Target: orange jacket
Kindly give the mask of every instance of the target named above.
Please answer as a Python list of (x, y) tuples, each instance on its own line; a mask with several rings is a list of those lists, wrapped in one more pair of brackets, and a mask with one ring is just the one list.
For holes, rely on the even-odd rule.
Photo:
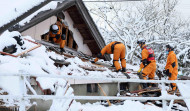
[[(175, 53), (173, 52), (175, 51), (170, 51), (167, 58), (167, 62), (165, 68), (165, 70), (169, 69), (169, 71), (172, 75), (177, 77), (178, 71), (178, 61)], [(175, 67), (172, 66), (175, 61)]]
[(112, 42), (105, 46), (101, 51), (102, 57), (105, 53), (109, 54), (113, 54), (112, 50), (111, 52), (111, 46), (117, 41), (113, 41), (115, 42)]
[[(55, 34), (53, 34), (50, 30), (49, 33), (49, 37), (53, 37), (53, 41), (56, 43), (59, 43), (60, 44), (60, 48), (64, 48), (65, 42), (65, 40), (62, 40), (61, 37), (61, 33), (60, 26), (58, 24), (59, 31)], [(58, 35), (59, 35), (59, 39), (54, 38)]]
[[(147, 49), (143, 47), (147, 46), (145, 45), (142, 46), (143, 49), (141, 53), (142, 59), (143, 62), (144, 59), (148, 59), (149, 55), (149, 53)], [(141, 69), (145, 67), (144, 66), (142, 62), (141, 62), (140, 67)], [(149, 62), (156, 62), (156, 60), (152, 60)]]
[[(101, 51), (102, 57), (105, 53), (109, 54), (113, 54), (112, 50), (111, 52), (111, 46), (117, 41), (113, 41), (115, 42), (112, 42), (105, 46)], [(96, 62), (98, 61), (98, 58), (97, 58), (93, 61)]]

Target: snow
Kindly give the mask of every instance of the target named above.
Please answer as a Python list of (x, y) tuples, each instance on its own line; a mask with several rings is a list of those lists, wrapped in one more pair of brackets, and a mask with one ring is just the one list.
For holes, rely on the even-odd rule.
[[(123, 110), (130, 111), (162, 111), (162, 109), (150, 103), (146, 105), (143, 104), (138, 101), (136, 101), (126, 100), (125, 102), (124, 100), (124, 105), (113, 105), (113, 103), (110, 107), (106, 107), (101, 105), (100, 104), (99, 102), (92, 104), (89, 103), (82, 105), (79, 103), (73, 104), (71, 108), (71, 111), (77, 111), (80, 109), (83, 109), (83, 111), (125, 111)], [(75, 108), (79, 108), (79, 109), (75, 109)]]
[[(116, 77), (119, 77), (120, 73), (113, 72), (108, 69), (105, 69), (107, 70), (103, 72), (97, 71), (87, 71), (79, 67), (79, 65), (86, 66), (91, 66), (93, 65), (89, 62), (84, 62), (80, 59), (78, 57), (72, 58), (67, 59), (66, 61), (70, 62), (72, 64), (68, 66), (63, 66), (62, 68), (58, 68), (54, 65), (54, 61), (53, 61), (49, 58), (50, 56), (55, 59), (64, 60), (64, 56), (58, 55), (55, 53), (46, 51), (46, 49), (42, 44), (42, 46), (28, 53), (23, 57), (19, 57), (17, 58), (9, 56), (6, 56), (0, 55), (0, 74), (33, 74), (40, 75), (38, 74), (44, 75), (49, 74), (54, 75), (64, 75), (70, 73), (72, 73), (72, 75), (79, 76), (100, 77), (110, 77), (109, 75), (111, 74)], [(4, 89), (10, 95), (21, 95), (23, 91), (22, 87), (21, 78), (19, 77), (0, 77), (0, 87)], [(43, 77), (37, 77), (36, 79), (40, 84), (43, 90), (44, 89), (49, 89), (53, 92), (56, 92), (56, 95), (62, 95), (65, 90), (63, 87), (66, 82), (64, 79), (59, 79)], [(17, 54), (23, 51), (35, 46), (37, 44), (34, 44), (23, 39), (24, 43), (23, 47), (27, 48), (23, 50), (15, 41), (12, 37), (16, 35), (20, 35), (20, 33), (18, 32), (9, 32), (7, 31), (1, 36), (0, 37), (3, 42), (0, 45), (1, 48), (3, 48), (8, 45), (8, 46), (12, 44), (16, 44), (18, 49), (20, 49), (14, 54)], [(156, 106), (144, 105), (142, 103), (138, 102), (131, 101), (127, 101), (126, 100), (125, 105), (118, 106), (114, 106), (114, 105), (108, 108), (105, 107), (99, 104), (99, 105), (90, 104), (82, 105), (78, 108), (83, 108), (83, 110), (89, 110), (93, 108), (91, 107), (97, 107), (98, 109), (109, 110), (122, 109), (126, 109), (126, 105), (128, 109), (132, 109), (126, 104), (141, 105), (139, 108), (140, 109), (148, 110), (152, 108), (145, 107), (148, 106), (157, 108)], [(54, 100), (52, 105), (50, 109), (50, 111), (56, 111), (64, 109), (67, 109), (69, 104), (70, 104), (71, 100), (67, 99), (69, 100)], [(73, 89), (71, 88), (70, 87), (66, 94), (67, 95), (73, 95)], [(127, 64), (127, 67), (131, 69), (137, 70), (137, 66), (134, 66)], [(75, 109), (76, 111), (75, 104), (77, 105), (79, 103), (75, 102), (72, 104), (71, 109)], [(22, 36), (22, 38), (26, 38), (33, 41), (32, 37), (26, 36)], [(10, 42), (5, 40), (7, 40), (8, 37), (10, 41)], [(8, 85), (7, 81), (10, 81)], [(55, 87), (56, 84), (58, 88)]]
[[(190, 86), (189, 88), (190, 84), (186, 83), (187, 84), (179, 83), (177, 85), (179, 89), (179, 91), (180, 91), (182, 96), (189, 96), (190, 88)], [(189, 110), (190, 106), (190, 99), (186, 99), (183, 101), (185, 101), (188, 108)]]
[[(6, 24), (20, 16), (35, 6), (36, 6), (40, 4), (45, 1), (47, 0), (17, 0), (16, 2), (13, 0), (8, 0), (6, 1), (1, 2), (0, 13), (2, 15), (3, 15), (0, 19), (0, 27)], [(36, 15), (40, 12), (43, 11), (51, 9), (55, 9), (57, 6), (58, 1), (57, 3), (57, 1), (53, 1), (49, 3), (32, 14), (20, 22), (19, 21), (19, 25), (23, 25), (28, 22)]]
[[(107, 69), (103, 72), (97, 71), (87, 71), (79, 67), (79, 65), (86, 66), (92, 66), (91, 62), (84, 62), (77, 57), (65, 60), (72, 64), (71, 65), (58, 68), (54, 66), (54, 61), (49, 58), (50, 57), (60, 60), (64, 60), (64, 56), (58, 55), (54, 52), (50, 52), (46, 51), (46, 48), (42, 45), (41, 47), (34, 50), (26, 54), (25, 56), (16, 58), (8, 56), (4, 56), (0, 55), (0, 74), (24, 74), (59, 75), (71, 74), (75, 76), (79, 76), (100, 77), (104, 78), (106, 77), (110, 77), (110, 73), (112, 76), (119, 77), (120, 73), (112, 72)], [(85, 104), (81, 104), (75, 100), (71, 106), (71, 111), (78, 111), (80, 108), (84, 111), (115, 111), (121, 111), (125, 110), (134, 111), (154, 111), (152, 110), (159, 111), (163, 109), (157, 107), (150, 103), (144, 105), (138, 101), (134, 101), (126, 100), (123, 105), (114, 105), (107, 107), (102, 106), (99, 102), (92, 104), (89, 103)], [(0, 27), (8, 23), (16, 18), (26, 12), (33, 7), (46, 0), (20, 0), (16, 2), (12, 0), (2, 2), (0, 13), (2, 15), (0, 19)], [(17, 44), (15, 39), (11, 37), (20, 35), (20, 33), (15, 31), (13, 32), (5, 31), (0, 37), (0, 51), (2, 51), (5, 46), (9, 46), (15, 44), (17, 48), (17, 52), (14, 55), (18, 54), (32, 47), (36, 46), (36, 44), (23, 40), (25, 43), (22, 47)], [(9, 76), (3, 77), (0, 76), (0, 88), (6, 91), (10, 95), (21, 95), (23, 92), (21, 78), (19, 77), (13, 77)], [(67, 89), (63, 88), (63, 87), (66, 82), (64, 79), (56, 79), (44, 77), (37, 77), (37, 81), (41, 84), (42, 89), (49, 89), (53, 92), (56, 92), (57, 96), (63, 95), (63, 92)], [(67, 110), (69, 104), (72, 100), (54, 100), (50, 110), (51, 111)], [(51, 2), (42, 8), (23, 20), (18, 24), (23, 25), (30, 20), (41, 11), (52, 9), (56, 8), (58, 2)], [(189, 84), (177, 84), (183, 96), (188, 96), (190, 91), (188, 89)], [(132, 69), (137, 72), (138, 66), (127, 64), (127, 68)], [(73, 96), (73, 89), (69, 88), (68, 92), (66, 93), (67, 97), (69, 95)], [(178, 57), (186, 52), (190, 48), (186, 48), (178, 54)], [(133, 48), (134, 44), (132, 42), (132, 49), (128, 51), (127, 55), (131, 53), (137, 48)], [(12, 98), (4, 101), (8, 101), (5, 103), (15, 103)], [(124, 24), (120, 24), (120, 28), (126, 26), (130, 21)], [(35, 41), (31, 37), (27, 36), (23, 36), (22, 38), (26, 38)], [(188, 105), (186, 106), (190, 106), (189, 100), (185, 100)], [(167, 97), (166, 91), (162, 96)], [(134, 32), (127, 32), (127, 35), (129, 35)], [(130, 36), (129, 39), (123, 41), (131, 41)], [(26, 104), (30, 104), (28, 100), (26, 100)], [(135, 23), (139, 23), (139, 20), (136, 20)], [(157, 41), (160, 37), (155, 37)], [(136, 75), (131, 78), (136, 79)], [(179, 109), (186, 110), (184, 107)], [(154, 26), (150, 23), (150, 27)], [(119, 16), (123, 13), (118, 13)], [(23, 47), (27, 49), (22, 50)], [(147, 29), (143, 27), (145, 31)], [(140, 30), (138, 33), (143, 30)], [(129, 75), (132, 76), (132, 74)], [(54, 86), (57, 85), (57, 87)]]
[[(84, 62), (80, 59), (77, 57), (68, 59), (66, 60), (72, 64), (67, 67), (65, 66), (61, 67), (63, 68), (58, 68), (54, 65), (54, 61), (53, 61), (49, 58), (50, 56), (55, 59), (64, 60), (64, 56), (58, 55), (54, 52), (50, 52), (46, 51), (46, 49), (42, 44), (42, 46), (30, 52), (29, 52), (22, 57), (14, 58), (16, 57), (6, 56), (0, 55), (0, 74), (34, 74), (39, 75), (39, 74), (43, 75), (48, 74), (64, 75), (70, 73), (77, 76), (81, 76), (102, 77), (106, 77), (110, 74), (117, 75), (116, 71), (113, 73), (109, 70), (103, 72), (97, 71), (86, 71), (83, 69), (78, 66), (80, 65), (85, 66), (89, 66), (93, 65), (89, 62)], [(17, 45), (17, 51), (14, 55), (22, 52), (32, 47), (36, 46), (36, 44), (34, 44), (26, 40), (23, 39), (26, 38), (33, 41), (32, 37), (26, 36), (21, 36), (24, 42), (24, 45), (21, 47), (26, 47), (24, 48), (26, 49), (20, 49), (22, 48), (18, 45), (13, 37), (21, 34), (18, 32), (11, 32), (7, 31), (0, 36), (1, 40), (1, 45), (0, 43), (1, 51), (6, 46), (12, 45), (13, 44)], [(13, 77), (9, 76), (7, 77), (0, 77), (0, 87), (4, 89), (10, 95), (21, 95), (23, 91), (22, 86), (21, 78), (19, 77)], [(36, 79), (40, 84), (43, 90), (44, 89), (49, 89), (53, 92), (56, 92), (56, 88), (54, 86), (55, 84), (64, 85), (66, 80), (62, 79), (58, 79), (43, 77), (37, 77)], [(69, 89), (70, 93), (73, 89)], [(8, 85), (7, 81), (10, 81)], [(61, 92), (57, 92), (58, 95)]]
[[(8, 23), (14, 19), (15, 18), (21, 15), (26, 12), (30, 9), (37, 5), (41, 4), (39, 3), (46, 1), (44, 0), (21, 0), (18, 2), (11, 1), (5, 2), (1, 2), (5, 5), (0, 5), (3, 6), (3, 11), (1, 11), (1, 15), (3, 15), (0, 20), (1, 22), (0, 21), (0, 26), (4, 26), (3, 25)], [(5, 12), (4, 8), (5, 9), (7, 10)], [(10, 8), (5, 8), (7, 7), (8, 7)]]

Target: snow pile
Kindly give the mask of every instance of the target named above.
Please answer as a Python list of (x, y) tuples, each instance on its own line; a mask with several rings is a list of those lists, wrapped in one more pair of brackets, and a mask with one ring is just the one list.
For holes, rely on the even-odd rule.
[[(180, 91), (182, 96), (185, 97), (189, 97), (190, 87), (189, 88), (190, 84), (188, 83), (184, 84), (182, 83), (178, 83), (177, 85), (179, 89), (179, 91)], [(190, 106), (190, 99), (186, 99), (184, 100), (189, 110)]]
[[(70, 105), (71, 104), (73, 100), (71, 99), (59, 99), (61, 100), (56, 99), (58, 100), (53, 100), (52, 106), (51, 106), (49, 111), (65, 111), (69, 109)], [(73, 91), (73, 89), (67, 85), (66, 87), (62, 86), (58, 86), (56, 96), (74, 96)]]
[(113, 105), (109, 107), (106, 107), (102, 106), (99, 102), (92, 104), (89, 103), (82, 105), (80, 103), (76, 103), (72, 105), (71, 110), (72, 111), (77, 111), (79, 110), (74, 108), (79, 108), (83, 110), (81, 111), (162, 111), (162, 108), (156, 107), (154, 104), (150, 103), (149, 103), (146, 105), (143, 104), (138, 101), (136, 101), (126, 100), (125, 102), (124, 100), (124, 105), (115, 105), (111, 104)]
[[(24, 74), (47, 75), (65, 75), (72, 74), (70, 75), (80, 76), (103, 77), (101, 78), (109, 77), (110, 74), (115, 76), (117, 78), (120, 73), (113, 72), (107, 68), (106, 71), (101, 72), (99, 71), (87, 71), (80, 67), (81, 66), (79, 65), (88, 67), (93, 66), (90, 62), (84, 62), (80, 59), (78, 57), (72, 58), (67, 59), (66, 61), (71, 63), (72, 64), (68, 66), (64, 66), (60, 68), (54, 65), (54, 61), (50, 59), (50, 57), (56, 59), (61, 60), (65, 60), (64, 56), (58, 55), (54, 52), (50, 52), (46, 51), (46, 49), (42, 44), (42, 46), (32, 51), (31, 51), (24, 55), (16, 58), (15, 57), (7, 56), (0, 55), (0, 74)], [(68, 110), (69, 106), (69, 104), (73, 101), (73, 104), (69, 107), (73, 111), (79, 110), (81, 108), (87, 111), (95, 109), (108, 110), (115, 110), (126, 109), (132, 110), (132, 106), (139, 105), (139, 109), (142, 110), (147, 110), (152, 109), (148, 107), (158, 108), (157, 107), (149, 105), (144, 105), (139, 102), (130, 101), (126, 101), (124, 105), (118, 106), (113, 105), (113, 106), (106, 108), (97, 103), (95, 104), (88, 104), (82, 105), (72, 100), (71, 99), (63, 100), (59, 99), (61, 100), (53, 100), (52, 107), (51, 105), (50, 111)], [(73, 90), (69, 85), (65, 86), (66, 82), (63, 78), (55, 78), (41, 77), (37, 77), (36, 79), (40, 84), (43, 90), (44, 89), (50, 89), (53, 93), (54, 91), (57, 96), (74, 96), (73, 91)], [(14, 54), (18, 54), (26, 50), (35, 46), (37, 45), (35, 44), (23, 39), (25, 38), (29, 39), (33, 41), (32, 37), (26, 36), (22, 36), (24, 43), (22, 47), (17, 44), (14, 38), (12, 38), (13, 36), (20, 35), (20, 33), (16, 32), (9, 32), (7, 31), (1, 36), (0, 37), (2, 44), (0, 44), (1, 49), (0, 52), (6, 46), (8, 46), (12, 44), (16, 44), (17, 50)], [(0, 88), (1, 88), (6, 91), (10, 95), (21, 95), (23, 92), (22, 81), (21, 83), (21, 78), (16, 76), (15, 77), (9, 76), (1, 76), (0, 79)], [(6, 102), (10, 104), (12, 100), (12, 104), (16, 102), (12, 99)], [(129, 69), (136, 69), (136, 67), (133, 67), (129, 65), (127, 65)], [(29, 100), (25, 100), (27, 101), (29, 105)], [(9, 41), (5, 40), (8, 38)], [(27, 94), (27, 92), (24, 92), (25, 93)]]

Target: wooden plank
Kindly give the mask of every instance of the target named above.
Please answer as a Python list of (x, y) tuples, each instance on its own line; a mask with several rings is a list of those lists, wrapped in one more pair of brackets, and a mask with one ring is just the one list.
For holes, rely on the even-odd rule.
[[(100, 85), (98, 84), (99, 89), (100, 89), (104, 96), (108, 96), (106, 94)], [(105, 100), (108, 102), (109, 106), (111, 106), (111, 104), (109, 100)]]
[(11, 54), (3, 52), (0, 52), (1, 54), (8, 55), (13, 57), (17, 57), (29, 52), (41, 46), (42, 45), (38, 43), (25, 38), (25, 40), (26, 40), (35, 44), (36, 44), (38, 45), (27, 50), (16, 55)]
[(73, 38), (70, 34), (69, 39), (68, 47), (71, 48), (72, 48), (73, 44)]
[(107, 70), (105, 69), (99, 68), (91, 66), (92, 67), (89, 67), (80, 65), (78, 66), (86, 70), (93, 71), (102, 71), (102, 72)]
[(137, 94), (140, 95), (141, 95), (145, 93), (156, 92), (161, 92), (161, 89), (147, 89), (149, 90), (142, 91)]
[(190, 77), (188, 76), (179, 76), (179, 80), (190, 80)]

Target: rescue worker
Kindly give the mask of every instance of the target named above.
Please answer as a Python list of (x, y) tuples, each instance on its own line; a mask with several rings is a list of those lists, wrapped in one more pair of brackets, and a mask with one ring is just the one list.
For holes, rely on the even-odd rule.
[[(105, 53), (109, 54), (113, 54), (113, 64), (116, 68), (117, 72), (122, 72), (120, 71), (125, 72), (126, 72), (126, 65), (125, 54), (125, 50), (126, 52), (125, 46), (124, 44), (120, 42), (115, 41), (113, 42), (112, 42), (105, 46), (101, 51), (102, 52), (98, 54), (97, 57), (93, 62), (94, 63), (98, 61), (98, 58), (101, 58)], [(119, 62), (119, 58), (121, 62), (121, 66), (120, 66)], [(120, 67), (122, 66), (122, 68)]]
[[(166, 45), (167, 62), (165, 68), (166, 69), (162, 72), (165, 74), (169, 77), (168, 80), (175, 80), (177, 79), (178, 71), (178, 61), (175, 53), (174, 52), (174, 48), (173, 46), (168, 44), (169, 45)], [(173, 92), (174, 91), (175, 91), (177, 87), (176, 83), (172, 83), (170, 84)]]
[[(140, 38), (137, 42), (137, 44), (141, 47), (142, 51), (141, 54), (142, 58), (139, 70), (138, 69), (138, 73), (139, 75), (142, 69), (142, 77), (141, 79), (147, 80), (147, 75), (149, 80), (154, 80), (156, 69), (156, 63), (154, 51), (153, 52), (152, 48), (147, 47), (145, 43), (146, 41), (142, 38)], [(143, 88), (143, 89), (147, 87), (148, 87), (147, 84), (148, 83), (144, 83), (142, 84)], [(152, 86), (154, 86), (156, 85), (152, 83)]]
[(59, 43), (60, 45), (60, 52), (62, 52), (60, 53), (65, 52), (64, 48), (66, 39), (65, 34), (63, 34), (60, 26), (56, 24), (54, 24), (50, 26), (49, 35), (49, 40), (53, 43)]

